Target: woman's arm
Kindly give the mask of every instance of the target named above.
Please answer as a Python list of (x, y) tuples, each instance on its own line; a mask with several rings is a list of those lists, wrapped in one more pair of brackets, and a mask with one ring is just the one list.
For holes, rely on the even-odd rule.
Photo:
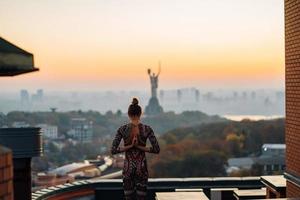
[(145, 152), (150, 152), (150, 147), (146, 147), (139, 145), (136, 144), (135, 147)]
[(131, 144), (123, 147), (118, 147), (119, 151), (120, 152), (124, 152), (128, 150), (134, 146), (132, 142)]
[(159, 154), (158, 153), (160, 152), (160, 148), (156, 137), (155, 136), (153, 131), (151, 127), (150, 129), (149, 138), (149, 140), (151, 144), (151, 148), (150, 146), (149, 153)]
[(112, 153), (113, 155), (119, 153), (121, 153), (119, 146), (120, 143), (122, 139), (122, 135), (120, 129), (118, 129), (117, 133), (112, 143), (111, 151), (111, 155)]

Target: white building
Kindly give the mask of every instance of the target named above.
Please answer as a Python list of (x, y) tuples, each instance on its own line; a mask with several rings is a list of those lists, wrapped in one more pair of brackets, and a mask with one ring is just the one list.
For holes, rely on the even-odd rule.
[(45, 138), (53, 139), (57, 139), (58, 137), (58, 127), (56, 126), (45, 124), (40, 124), (36, 125), (36, 127), (40, 127), (43, 134), (43, 136), (47, 137)]
[(254, 163), (254, 162), (253, 158), (249, 157), (243, 157), (241, 158), (232, 158), (228, 159), (228, 167), (227, 171), (229, 172), (237, 170), (246, 169), (248, 170), (251, 169), (251, 168)]
[(30, 127), (30, 124), (27, 123), (23, 121), (16, 121), (12, 123), (12, 127), (15, 128), (25, 128)]
[(262, 156), (285, 156), (286, 145), (284, 144), (263, 144), (262, 149)]
[(264, 144), (262, 147), (262, 152), (261, 156), (258, 157), (256, 162), (260, 165), (263, 166), (263, 173), (269, 175), (267, 174), (272, 174), (274, 171), (283, 173), (285, 169), (285, 157), (286, 145), (284, 144)]
[(270, 175), (274, 173), (283, 173), (285, 169), (285, 157), (286, 145), (284, 144), (263, 144), (261, 148), (261, 155), (257, 157), (252, 157), (232, 158), (228, 159), (228, 166), (226, 170), (228, 174), (234, 171), (238, 171), (242, 169), (250, 170), (254, 164), (256, 165), (260, 165), (262, 168), (262, 173), (265, 175)]
[(68, 135), (81, 142), (91, 142), (93, 134), (93, 122), (91, 121), (89, 121), (84, 118), (75, 118), (71, 119), (71, 128), (68, 132)]

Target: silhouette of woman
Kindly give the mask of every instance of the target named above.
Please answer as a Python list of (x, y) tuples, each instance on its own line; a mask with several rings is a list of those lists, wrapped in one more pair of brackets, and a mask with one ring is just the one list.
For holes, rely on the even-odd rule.
[[(133, 98), (132, 103), (128, 109), (128, 114), (130, 121), (130, 123), (124, 125), (119, 128), (115, 137), (112, 144), (111, 153), (114, 154), (125, 152), (125, 156), (123, 172), (123, 184), (125, 199), (128, 200), (136, 199), (138, 200), (142, 200), (146, 199), (148, 178), (148, 174), (147, 163), (145, 153), (146, 152), (159, 154), (160, 149), (159, 145), (152, 129), (150, 126), (142, 124), (140, 121), (142, 110), (138, 104), (138, 100), (135, 98)], [(148, 138), (152, 147), (146, 147), (146, 142)], [(124, 144), (123, 148), (118, 146), (123, 138)]]

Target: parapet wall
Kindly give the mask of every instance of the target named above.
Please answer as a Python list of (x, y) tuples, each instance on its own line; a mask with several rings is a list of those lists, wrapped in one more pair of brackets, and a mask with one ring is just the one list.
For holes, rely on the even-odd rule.
[[(47, 188), (32, 193), (32, 200), (56, 200), (92, 196), (96, 196), (96, 199), (122, 199), (123, 192), (122, 181), (121, 179), (101, 179), (97, 180), (87, 180), (74, 182)], [(218, 177), (212, 178), (208, 178), (183, 178), (149, 179), (148, 189), (148, 193), (149, 199), (155, 199), (154, 196), (156, 192), (176, 191), (174, 189), (187, 188), (201, 188), (205, 192), (207, 196), (210, 196), (210, 188), (231, 188), (248, 189), (259, 188), (264, 187), (259, 177)]]

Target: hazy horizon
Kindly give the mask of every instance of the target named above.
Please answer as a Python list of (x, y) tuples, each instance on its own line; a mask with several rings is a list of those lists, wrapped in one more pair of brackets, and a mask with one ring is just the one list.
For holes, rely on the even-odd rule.
[[(181, 95), (178, 95), (177, 90), (163, 90), (163, 93), (159, 92), (158, 99), (165, 112), (172, 111), (179, 113), (186, 111), (201, 111), (208, 114), (229, 115), (239, 116), (240, 115), (246, 115), (283, 116), (285, 111), (284, 90), (274, 90), (270, 89), (258, 90), (200, 90), (197, 97), (195, 88), (181, 88)], [(10, 92), (2, 92), (0, 99), (1, 108), (0, 112), (7, 113), (13, 111), (27, 111), (31, 112), (40, 111), (49, 111), (53, 107), (57, 108), (59, 112), (74, 111), (80, 110), (85, 111), (93, 110), (103, 113), (110, 111), (116, 112), (118, 109), (126, 114), (129, 105), (133, 97), (139, 97), (140, 105), (144, 108), (147, 106), (150, 98), (150, 93), (144, 90), (128, 91), (110, 91), (82, 92), (76, 91), (62, 92), (64, 91), (57, 92), (45, 90), (41, 91), (31, 90), (26, 91)]]
[(149, 80), (146, 72), (148, 67), (157, 72), (158, 61), (162, 61), (162, 71), (159, 82), (159, 89), (171, 89), (192, 87), (212, 89), (221, 88), (284, 88), (284, 19), (283, 0), (226, 0), (222, 1), (216, 0), (184, 0), (148, 1), (126, 0), (118, 1), (79, 0), (46, 1), (31, 0), (23, 1), (19, 0), (1, 0), (0, 5), (0, 36), (34, 54), (35, 64), (41, 71), (20, 76), (0, 79), (0, 87), (1, 91), (42, 88), (46, 90), (66, 91), (125, 90), (149, 90)]

